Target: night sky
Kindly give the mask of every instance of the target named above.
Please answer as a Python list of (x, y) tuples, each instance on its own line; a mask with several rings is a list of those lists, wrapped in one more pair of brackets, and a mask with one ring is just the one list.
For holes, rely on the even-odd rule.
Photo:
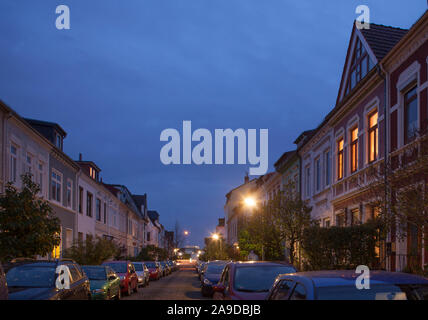
[[(76, 160), (81, 152), (85, 160), (93, 160), (102, 170), (103, 180), (108, 183), (124, 184), (135, 194), (148, 193), (149, 209), (158, 211), (166, 228), (173, 229), (176, 219), (182, 228), (190, 231), (189, 244), (203, 245), (203, 238), (214, 230), (218, 219), (224, 216), (225, 193), (243, 182), (248, 165), (184, 165), (164, 166), (160, 161), (160, 132), (167, 128), (181, 129), (183, 120), (191, 120), (193, 129), (206, 128), (213, 132), (217, 128), (269, 129), (269, 169), (283, 152), (294, 148), (293, 141), (302, 131), (315, 128), (334, 105), (353, 22), (356, 18), (355, 9), (360, 3), (370, 6), (372, 22), (406, 28), (410, 27), (426, 10), (426, 0), (399, 1), (385, 0), (360, 1), (222, 0), (129, 0), (125, 1), (101, 0), (46, 0), (40, 1), (0, 0), (0, 98), (22, 116), (59, 123), (69, 134), (64, 142), (66, 153)], [(71, 13), (71, 30), (57, 30), (55, 8), (61, 4), (69, 5)]]

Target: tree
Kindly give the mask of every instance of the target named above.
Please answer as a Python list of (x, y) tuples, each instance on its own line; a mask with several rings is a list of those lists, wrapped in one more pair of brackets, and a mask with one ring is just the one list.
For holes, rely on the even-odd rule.
[(98, 265), (102, 263), (115, 257), (122, 249), (112, 240), (99, 237), (95, 237), (88, 236), (84, 241), (80, 240), (75, 243), (71, 248), (65, 250), (64, 257), (73, 259), (73, 260), (82, 265)]
[(167, 260), (169, 257), (168, 251), (166, 249), (155, 247), (157, 246), (152, 245), (148, 245), (141, 250), (139, 254), (135, 259), (138, 261), (148, 261), (163, 260)]
[(218, 240), (214, 240), (210, 238), (209, 237), (206, 241), (206, 245), (204, 249), (204, 252), (203, 259), (210, 260), (226, 260), (230, 258), (229, 256), (228, 249), (229, 249), (226, 243), (223, 238), (219, 238)]
[[(301, 199), (293, 182), (290, 182), (285, 185), (284, 190), (278, 193), (268, 205), (271, 209), (281, 238), (285, 242), (288, 252), (290, 263), (295, 264), (298, 257), (299, 250), (303, 235), (304, 229), (316, 223), (315, 221), (311, 219), (311, 212), (312, 208), (307, 205), (307, 202)], [(299, 258), (299, 260), (299, 265), (301, 262)]]
[(47, 201), (39, 197), (40, 187), (32, 181), (32, 174), (26, 174), (21, 176), (22, 184), (23, 188), (19, 191), (11, 183), (7, 183), (5, 192), (0, 198), (0, 258), (3, 260), (20, 257), (32, 257), (37, 255), (44, 256), (51, 252), (55, 246), (60, 245), (60, 220), (53, 215), (51, 207)]
[(181, 247), (184, 243), (184, 238), (183, 233), (181, 229), (178, 221), (175, 222), (174, 233), (174, 244), (175, 248), (181, 248)]

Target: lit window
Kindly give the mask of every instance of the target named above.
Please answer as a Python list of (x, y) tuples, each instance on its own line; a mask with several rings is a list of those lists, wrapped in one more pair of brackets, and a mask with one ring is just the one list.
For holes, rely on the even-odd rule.
[(404, 101), (404, 110), (405, 114), (404, 121), (405, 121), (404, 126), (405, 126), (404, 131), (405, 136), (404, 138), (405, 144), (409, 143), (409, 142), (413, 141), (416, 136), (418, 125), (417, 104), (418, 106), (417, 91), (415, 86), (405, 94)]
[(368, 134), (368, 158), (369, 162), (372, 162), (376, 160), (378, 155), (378, 112), (376, 111), (369, 115), (368, 120), (369, 127)]
[(351, 171), (352, 173), (356, 171), (358, 168), (358, 128), (354, 128), (356, 129), (351, 130), (351, 144), (350, 151)]
[(344, 141), (342, 137), (337, 143), (337, 151), (338, 149), (337, 158), (337, 176), (338, 180), (339, 180), (343, 178), (344, 170), (344, 164), (343, 160), (344, 152)]

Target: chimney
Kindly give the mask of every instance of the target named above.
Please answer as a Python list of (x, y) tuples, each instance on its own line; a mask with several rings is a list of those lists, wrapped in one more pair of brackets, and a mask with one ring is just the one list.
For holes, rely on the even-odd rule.
[(82, 153), (79, 153), (79, 161), (82, 161), (83, 159)]
[(249, 177), (247, 172), (244, 179), (245, 184), (249, 182)]

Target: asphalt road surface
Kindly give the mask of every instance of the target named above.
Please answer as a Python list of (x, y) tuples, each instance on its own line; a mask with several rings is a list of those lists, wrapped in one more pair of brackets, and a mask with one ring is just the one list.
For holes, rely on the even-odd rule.
[(138, 293), (134, 293), (128, 297), (123, 296), (122, 300), (197, 300), (208, 299), (201, 296), (200, 282), (197, 274), (194, 270), (184, 269), (172, 273), (171, 275), (164, 277), (157, 281), (151, 281), (149, 285), (144, 288), (140, 287)]

